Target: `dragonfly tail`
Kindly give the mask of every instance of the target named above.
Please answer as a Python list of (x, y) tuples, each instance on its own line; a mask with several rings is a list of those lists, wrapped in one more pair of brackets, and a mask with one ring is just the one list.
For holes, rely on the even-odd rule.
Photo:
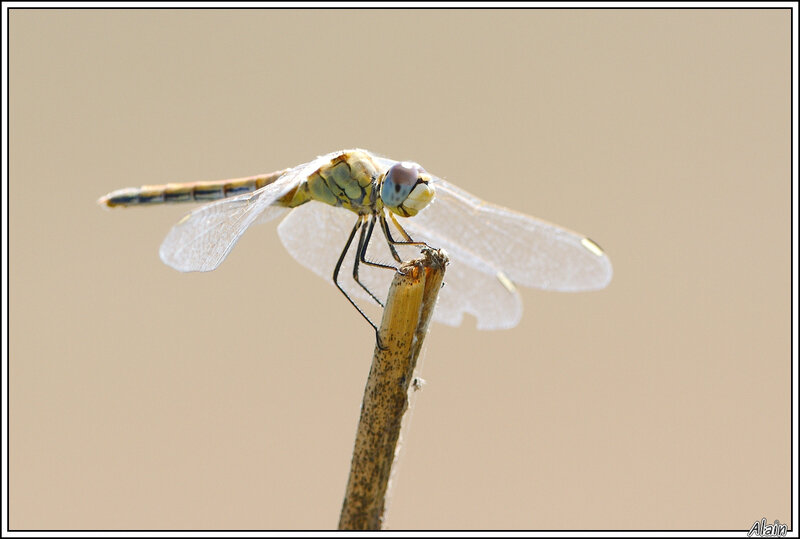
[(272, 183), (284, 174), (285, 170), (280, 170), (272, 173), (244, 178), (215, 181), (184, 183), (173, 183), (120, 189), (112, 192), (98, 199), (97, 203), (101, 206), (107, 208), (125, 207), (129, 206), (179, 203), (190, 202), (206, 202), (230, 197), (254, 191)]

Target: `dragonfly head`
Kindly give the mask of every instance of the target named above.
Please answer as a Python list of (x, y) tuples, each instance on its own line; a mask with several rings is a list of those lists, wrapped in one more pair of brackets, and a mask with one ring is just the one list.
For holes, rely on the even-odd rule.
[(431, 177), (420, 165), (410, 162), (400, 162), (391, 166), (383, 177), (381, 188), (381, 198), (385, 206), (391, 211), (401, 216), (406, 217), (415, 215), (431, 202), (434, 195), (434, 189), (431, 183)]

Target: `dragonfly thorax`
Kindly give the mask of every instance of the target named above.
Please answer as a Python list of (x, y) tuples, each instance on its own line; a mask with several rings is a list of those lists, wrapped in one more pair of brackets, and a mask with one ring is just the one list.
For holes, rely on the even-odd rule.
[(387, 169), (378, 165), (371, 155), (361, 150), (353, 150), (336, 155), (308, 176), (306, 180), (280, 203), (289, 207), (296, 207), (310, 200), (314, 200), (334, 206), (348, 209), (360, 215), (378, 214), (382, 212), (384, 207), (402, 217), (414, 216), (431, 202), (434, 195), (431, 177), (419, 164), (408, 162), (395, 163)]
[(339, 154), (310, 174), (304, 183), (292, 194), (291, 199), (286, 205), (290, 207), (296, 207), (310, 200), (314, 200), (338, 207), (343, 207), (361, 215), (373, 214), (381, 209), (378, 193), (378, 179), (380, 175), (378, 167), (368, 154), (357, 150)]

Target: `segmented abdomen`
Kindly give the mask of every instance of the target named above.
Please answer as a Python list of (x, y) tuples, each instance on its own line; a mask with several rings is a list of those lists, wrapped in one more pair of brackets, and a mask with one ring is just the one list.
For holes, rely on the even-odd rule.
[(120, 189), (112, 192), (98, 200), (99, 204), (109, 207), (122, 207), (136, 205), (142, 205), (189, 202), (203, 202), (226, 198), (257, 190), (277, 180), (286, 170), (244, 178), (214, 181), (183, 183), (173, 183)]

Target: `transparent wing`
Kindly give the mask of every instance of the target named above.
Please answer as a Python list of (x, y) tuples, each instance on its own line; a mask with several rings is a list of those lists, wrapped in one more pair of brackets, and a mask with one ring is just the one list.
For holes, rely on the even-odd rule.
[(603, 288), (611, 281), (612, 267), (608, 258), (594, 242), (577, 233), (529, 216), (485, 202), (441, 179), (435, 177), (434, 184), (436, 192), (433, 202), (416, 216), (400, 220), (402, 224), (415, 239), (422, 239), (432, 246), (447, 249), (455, 271), (456, 263), (464, 263), (481, 272), (493, 272), (497, 285), (503, 286), (503, 275), (515, 283), (549, 290), (566, 291), (590, 290)]
[(197, 208), (186, 216), (171, 229), (160, 248), (160, 255), (163, 262), (180, 271), (210, 271), (216, 268), (226, 257), (245, 230), (257, 220), (261, 222), (274, 218), (285, 212), (285, 208), (271, 206), (275, 201), (288, 193), (318, 167), (318, 160), (293, 168), (274, 182), (254, 192), (228, 198)]
[[(292, 210), (290, 214), (282, 220), (278, 228), (279, 237), (289, 253), (301, 264), (332, 284), (332, 276), (336, 263), (357, 219), (357, 215), (349, 210), (335, 207), (316, 201), (311, 201)], [(357, 234), (340, 268), (339, 282), (351, 297), (366, 304), (375, 303), (368, 295), (353, 279), (353, 270), (358, 238)], [(362, 282), (381, 300), (385, 299), (393, 274), (391, 270), (366, 266), (361, 264), (359, 274)], [(367, 259), (388, 264), (394, 264), (379, 228), (375, 228)]]
[(454, 327), (461, 325), (464, 313), (473, 315), (476, 320), (476, 327), (483, 330), (506, 329), (514, 327), (519, 323), (522, 313), (522, 301), (519, 294), (513, 285), (504, 286), (496, 279), (497, 269), (477, 262), (465, 263), (463, 258), (451, 255), (446, 248), (450, 261), (445, 273), (444, 286), (440, 291), (434, 314), (435, 321)]
[[(522, 302), (515, 289), (502, 286), (495, 277), (497, 270), (479, 259), (467, 264), (459, 259), (452, 261), (445, 275), (445, 285), (440, 292), (433, 320), (451, 326), (460, 326), (465, 312), (476, 317), (478, 329), (497, 329), (513, 327), (518, 323), (522, 312)], [(312, 201), (293, 210), (279, 225), (278, 233), (288, 252), (301, 264), (332, 284), (333, 270), (356, 220), (356, 215), (349, 211)], [(375, 303), (352, 277), (357, 237), (341, 266), (339, 281), (348, 294), (364, 308)], [(360, 279), (381, 301), (385, 300), (394, 272), (361, 264), (359, 272)], [(376, 226), (367, 254), (368, 260), (395, 265), (381, 230)], [(400, 250), (401, 258), (408, 259), (419, 256), (419, 249), (407, 247)]]

